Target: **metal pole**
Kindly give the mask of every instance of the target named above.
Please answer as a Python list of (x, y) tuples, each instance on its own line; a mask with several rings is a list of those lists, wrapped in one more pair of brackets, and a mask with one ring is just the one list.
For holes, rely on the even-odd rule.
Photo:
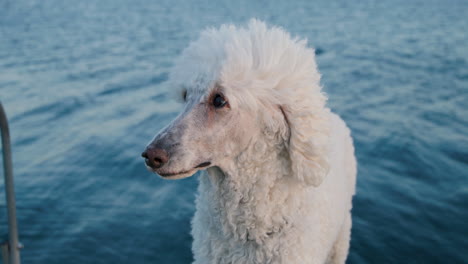
[(0, 101), (0, 125), (2, 141), (3, 151), (3, 159), (5, 182), (6, 193), (7, 207), (8, 216), (9, 232), (9, 256), (10, 264), (20, 264), (20, 256), (19, 252), (20, 246), (18, 239), (17, 223), (16, 218), (16, 210), (14, 190), (13, 174), (12, 165), (11, 147), (10, 142), (9, 131), (7, 119), (2, 105)]

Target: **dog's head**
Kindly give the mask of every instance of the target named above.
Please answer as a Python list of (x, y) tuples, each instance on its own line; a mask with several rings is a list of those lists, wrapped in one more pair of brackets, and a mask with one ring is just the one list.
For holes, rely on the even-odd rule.
[(168, 179), (178, 179), (193, 175), (196, 171), (213, 166), (223, 167), (231, 160), (235, 159), (260, 137), (269, 137), (280, 142), (288, 150), (293, 177), (309, 185), (319, 186), (328, 170), (326, 148), (328, 144), (328, 110), (325, 106), (326, 98), (320, 90), (320, 76), (317, 72), (313, 50), (306, 47), (306, 41), (293, 39), (280, 28), (269, 28), (263, 23), (253, 19), (245, 29), (228, 26), (204, 31), (199, 39), (191, 44), (176, 62), (170, 74), (170, 85), (184, 105), (184, 109), (174, 121), (157, 134), (142, 154), (149, 169)]

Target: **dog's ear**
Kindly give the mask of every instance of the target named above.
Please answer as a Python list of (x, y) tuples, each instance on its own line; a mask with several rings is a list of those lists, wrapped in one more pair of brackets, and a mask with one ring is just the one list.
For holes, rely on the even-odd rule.
[(327, 174), (329, 169), (328, 156), (329, 134), (329, 118), (328, 109), (323, 106), (314, 109), (291, 105), (282, 105), (280, 108), (286, 122), (285, 122), (289, 129), (289, 138), (285, 140), (291, 162), (293, 176), (298, 180), (305, 183), (306, 185), (319, 186)]

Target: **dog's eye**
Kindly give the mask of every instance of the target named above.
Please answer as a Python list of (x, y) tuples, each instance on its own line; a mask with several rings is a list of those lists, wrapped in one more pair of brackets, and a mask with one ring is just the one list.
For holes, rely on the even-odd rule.
[(214, 107), (216, 108), (220, 108), (224, 107), (227, 103), (223, 96), (219, 94), (216, 94), (213, 99), (213, 103), (212, 101)]
[(184, 90), (182, 95), (183, 97), (184, 103), (186, 101), (187, 97), (187, 90)]

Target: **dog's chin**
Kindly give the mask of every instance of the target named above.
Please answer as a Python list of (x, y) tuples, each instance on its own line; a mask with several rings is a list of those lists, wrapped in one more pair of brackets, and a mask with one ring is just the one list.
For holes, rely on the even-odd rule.
[(203, 162), (193, 168), (189, 170), (177, 170), (164, 168), (154, 169), (146, 165), (146, 167), (149, 171), (154, 173), (160, 176), (161, 178), (166, 179), (174, 180), (186, 178), (194, 175), (197, 171), (205, 169), (211, 167), (211, 162)]
[(170, 180), (174, 180), (186, 178), (194, 175), (198, 170), (199, 169), (191, 169), (193, 170), (178, 172), (171, 172), (169, 173), (161, 171), (158, 172), (157, 170), (153, 171), (154, 173), (158, 174), (161, 178)]

